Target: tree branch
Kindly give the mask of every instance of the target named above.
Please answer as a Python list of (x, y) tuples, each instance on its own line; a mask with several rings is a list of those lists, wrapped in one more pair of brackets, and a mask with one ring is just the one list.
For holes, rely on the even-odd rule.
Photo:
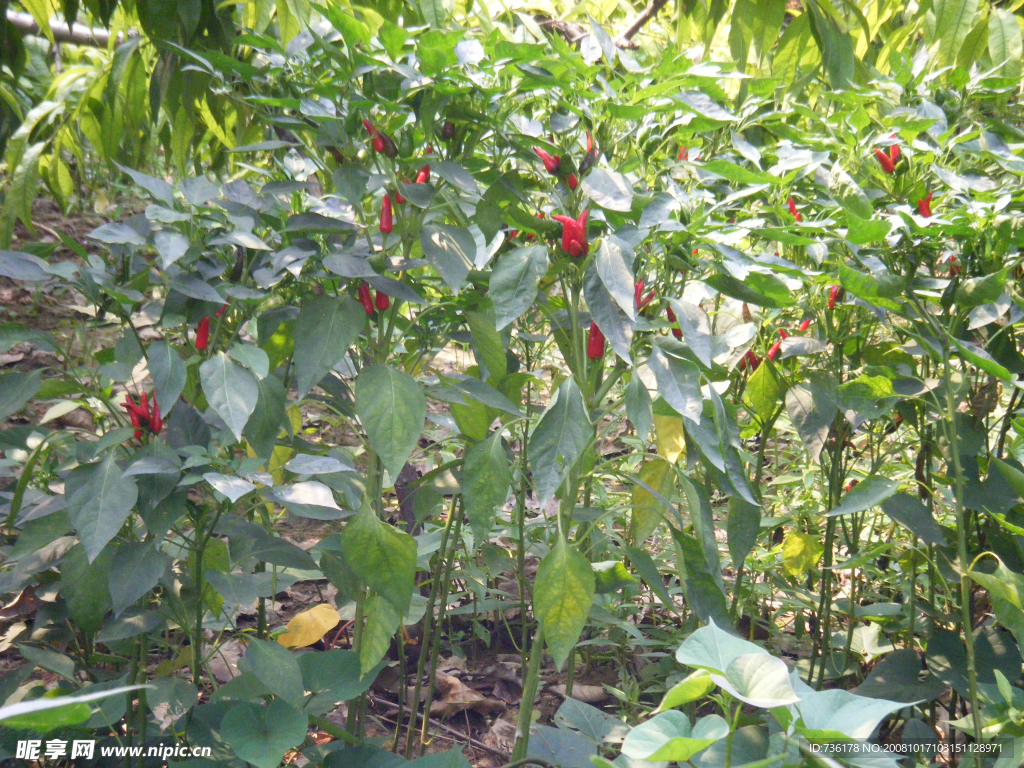
[(616, 41), (616, 46), (621, 48), (636, 47), (631, 41), (634, 36), (640, 31), (647, 22), (651, 19), (667, 4), (668, 0), (652, 0), (651, 5), (641, 13)]
[[(54, 24), (50, 26), (55, 42), (97, 47), (107, 47), (110, 41), (110, 31), (76, 23), (69, 26), (65, 24)], [(9, 10), (5, 13), (7, 21), (16, 29), (24, 35), (44, 36), (38, 24), (30, 14)], [(119, 34), (117, 39), (118, 43), (123, 40), (123, 36)], [(138, 33), (129, 32), (129, 36), (133, 36)]]

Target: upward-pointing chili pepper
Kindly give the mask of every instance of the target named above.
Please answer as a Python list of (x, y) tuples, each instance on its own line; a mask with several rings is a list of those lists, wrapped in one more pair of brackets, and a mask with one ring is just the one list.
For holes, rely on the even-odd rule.
[(802, 222), (802, 217), (800, 213), (797, 209), (795, 201), (791, 195), (788, 200), (788, 205), (791, 215), (795, 218), (796, 222)]
[(378, 290), (375, 296), (375, 308), (380, 311), (386, 311), (390, 306), (390, 297), (385, 293)]
[[(900, 161), (901, 157), (901, 152), (900, 148), (898, 144), (894, 144), (890, 146), (889, 153), (890, 158), (894, 165), (894, 166)], [(891, 134), (891, 139), (896, 139), (897, 137), (895, 133)]]
[(589, 250), (586, 233), (586, 224), (589, 211), (585, 209), (577, 221), (570, 217), (559, 215), (554, 215), (550, 218), (559, 222), (563, 225), (561, 244), (564, 251), (574, 257), (586, 256)]
[(949, 260), (950, 264), (950, 273), (949, 273), (951, 277), (959, 275), (961, 272), (961, 268), (957, 259), (955, 256), (950, 256)]
[(384, 234), (390, 234), (393, 230), (393, 219), (392, 202), (389, 194), (385, 194), (383, 198), (379, 224), (380, 231)]
[(678, 161), (688, 161), (689, 157), (688, 156), (688, 147), (683, 146), (680, 150), (678, 154)]
[(209, 335), (210, 317), (205, 317), (198, 323), (195, 341), (195, 346), (198, 351), (204, 351), (207, 347), (209, 339)]
[(739, 363), (738, 367), (741, 371), (748, 368), (751, 372), (755, 371), (761, 362), (752, 349), (747, 351)]
[(415, 183), (420, 184), (425, 184), (429, 182), (430, 176), (430, 165), (425, 165), (418, 173), (415, 179)]
[(828, 303), (827, 305), (829, 309), (833, 309), (837, 302), (841, 302), (845, 293), (844, 289), (838, 285), (833, 285), (830, 290), (829, 295)]
[(643, 294), (645, 286), (644, 280), (636, 281), (634, 288), (635, 306), (638, 313), (643, 313), (649, 304), (654, 300), (656, 293), (653, 288), (644, 299)]
[(552, 156), (542, 148), (538, 147), (533, 147), (534, 151), (542, 161), (547, 172), (552, 175), (557, 175), (559, 171), (561, 159), (558, 155)]
[(398, 204), (405, 204), (407, 201), (401, 194), (396, 187), (394, 194), (395, 202)]
[(930, 204), (933, 196), (933, 192), (929, 192), (927, 196), (918, 200), (917, 204), (919, 213), (923, 218), (930, 218), (932, 215)]
[(155, 434), (159, 433), (162, 429), (162, 420), (158, 403), (154, 392), (151, 416), (150, 421), (150, 430)]
[(578, 185), (578, 179), (575, 173), (570, 173), (570, 174), (567, 180), (567, 184), (570, 190), (575, 190)]
[(874, 151), (874, 155), (885, 173), (889, 175), (893, 174), (895, 170), (895, 165), (890, 156), (880, 149)]
[(587, 341), (587, 355), (589, 360), (597, 360), (603, 357), (605, 350), (605, 337), (595, 322), (592, 321), (588, 334)]
[[(597, 154), (597, 148), (593, 141), (591, 134), (587, 131), (586, 136), (586, 153), (583, 160), (580, 164), (579, 171), (581, 175), (586, 174), (593, 165), (596, 160)], [(575, 188), (572, 184), (569, 188)]]
[(358, 299), (364, 310), (366, 315), (373, 315), (375, 310), (369, 286), (364, 280), (359, 287), (358, 292)]

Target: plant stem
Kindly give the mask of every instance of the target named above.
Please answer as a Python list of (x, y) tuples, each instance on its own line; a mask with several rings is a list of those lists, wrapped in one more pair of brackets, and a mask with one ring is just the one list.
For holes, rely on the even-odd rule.
[(543, 655), (543, 625), (539, 625), (534, 636), (520, 704), (520, 713), (515, 742), (512, 755), (513, 762), (525, 759), (529, 739), (529, 735), (539, 678), (539, 674)]

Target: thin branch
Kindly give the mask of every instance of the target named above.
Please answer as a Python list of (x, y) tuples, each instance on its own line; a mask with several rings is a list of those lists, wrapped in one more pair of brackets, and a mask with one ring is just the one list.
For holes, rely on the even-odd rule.
[(621, 48), (636, 47), (631, 41), (634, 36), (642, 29), (647, 22), (655, 16), (666, 5), (668, 0), (652, 0), (651, 5), (641, 13), (616, 41), (616, 46)]
[[(51, 30), (55, 42), (97, 47), (107, 47), (110, 41), (111, 33), (107, 30), (91, 27), (81, 24), (75, 23), (71, 25), (51, 23)], [(7, 21), (16, 29), (24, 35), (44, 36), (38, 24), (30, 14), (16, 11), (8, 10), (6, 14)], [(124, 40), (123, 35), (119, 34), (117, 38), (118, 44)], [(136, 36), (138, 32), (130, 31), (128, 36)]]

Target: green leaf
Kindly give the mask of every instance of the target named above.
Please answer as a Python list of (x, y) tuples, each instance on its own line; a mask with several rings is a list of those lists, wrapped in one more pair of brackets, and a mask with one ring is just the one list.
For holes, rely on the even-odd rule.
[(368, 505), (364, 505), (360, 512), (350, 519), (341, 533), (341, 548), (347, 567), (365, 584), (390, 602), (400, 616), (408, 612), (414, 585), (417, 551), (415, 540), (409, 535), (379, 520)]
[(592, 604), (596, 587), (595, 577), (590, 564), (584, 556), (569, 546), (564, 537), (560, 537), (558, 543), (544, 558), (538, 567), (534, 587), (534, 612), (543, 627), (544, 637), (557, 669), (561, 669), (570, 652), (579, 640)]
[(597, 594), (605, 594), (621, 589), (627, 585), (639, 583), (628, 571), (623, 563), (614, 560), (591, 564), (595, 575), (595, 586)]
[[(125, 693), (147, 687), (140, 685), (118, 687), (86, 694), (77, 694), (65, 696), (48, 696), (30, 701), (11, 704), (0, 708), (0, 721), (7, 727), (15, 729), (32, 728), (41, 732), (46, 732), (60, 726), (77, 724), (87, 721), (91, 715), (91, 709), (85, 703), (118, 695), (123, 697)], [(45, 718), (35, 719), (32, 715), (53, 710), (57, 713), (53, 719)]]
[(422, 227), (420, 238), (425, 257), (457, 296), (473, 265), (477, 248), (472, 233), (466, 228), (437, 225), (427, 225)]
[(386, 467), (392, 479), (397, 478), (402, 468), (414, 450), (421, 433), (426, 415), (426, 398), (422, 389), (413, 377), (386, 365), (374, 365), (360, 371), (355, 383), (355, 400), (356, 412), (365, 430), (370, 444)]
[(864, 191), (850, 175), (837, 163), (831, 168), (828, 184), (830, 193), (841, 206), (860, 220), (867, 221), (872, 219), (874, 210), (871, 200)]
[(632, 503), (629, 528), (629, 537), (634, 546), (642, 545), (658, 527), (665, 515), (666, 505), (670, 506), (674, 488), (675, 471), (672, 465), (663, 458), (656, 457), (643, 465), (638, 476), (640, 483), (634, 484), (632, 491)]
[[(374, 676), (361, 676), (360, 655), (353, 651), (336, 649), (330, 651), (305, 653), (299, 656), (299, 664), (306, 689), (332, 703), (352, 700), (366, 691), (374, 681)], [(391, 607), (385, 602), (385, 607)]]
[(175, 207), (174, 188), (165, 181), (125, 167), (115, 162), (115, 166), (124, 173), (131, 177), (136, 184), (144, 189), (155, 199), (173, 209)]
[(901, 276), (888, 274), (877, 276), (855, 270), (840, 261), (839, 268), (839, 275), (841, 284), (847, 291), (869, 303), (896, 312), (900, 311), (901, 307), (900, 303), (895, 300), (902, 296), (906, 287), (906, 279)]
[(41, 369), (26, 373), (13, 372), (0, 376), (0, 419), (5, 421), (12, 415), (18, 412), (30, 399), (36, 395), (42, 385), (41, 380)]
[(483, 364), (492, 383), (499, 381), (507, 374), (507, 360), (501, 337), (496, 329), (493, 320), (484, 312), (466, 312), (465, 314), (472, 338), (473, 348), (479, 362)]
[(715, 683), (706, 669), (698, 669), (676, 684), (666, 692), (655, 713), (670, 710), (701, 698), (715, 688)]
[(789, 669), (784, 661), (762, 652), (739, 655), (729, 663), (724, 675), (711, 674), (712, 680), (720, 687), (736, 698), (752, 706), (766, 709), (793, 704), (800, 700), (792, 686)]
[(701, 307), (669, 297), (668, 301), (678, 319), (678, 323), (685, 342), (700, 362), (707, 368), (711, 368), (713, 363), (712, 357), (713, 337), (710, 320), (707, 314)]
[(288, 751), (302, 743), (305, 738), (308, 724), (307, 717), (293, 707), (280, 700), (273, 700), (264, 707), (250, 702), (241, 702), (232, 707), (223, 718), (220, 728), (220, 735), (239, 758), (260, 768), (277, 768)]
[(581, 187), (584, 193), (597, 205), (608, 210), (626, 212), (631, 211), (633, 199), (633, 189), (626, 177), (614, 171), (599, 167), (594, 169), (583, 179)]
[(778, 374), (772, 361), (765, 359), (748, 379), (745, 393), (756, 415), (760, 418), (762, 422), (766, 422), (774, 415), (779, 402), (785, 390), (785, 386)]
[(204, 393), (211, 408), (222, 418), (237, 440), (241, 440), (242, 433), (257, 404), (259, 392), (258, 381), (248, 369), (236, 363), (225, 352), (220, 351), (200, 365), (200, 376)]
[(980, 0), (934, 0), (925, 27), (929, 31), (930, 43), (935, 44), (935, 55), (931, 63), (935, 69), (939, 69), (955, 64), (957, 56), (968, 34), (973, 27)]
[(882, 502), (881, 506), (886, 515), (907, 528), (925, 543), (942, 547), (946, 544), (942, 529), (932, 516), (932, 514), (918, 498), (909, 494), (901, 493), (892, 496)]
[(634, 426), (638, 437), (642, 440), (646, 441), (650, 433), (652, 421), (652, 403), (649, 391), (635, 371), (625, 389), (625, 404), (627, 417)]
[(667, 354), (660, 347), (654, 346), (648, 364), (655, 376), (659, 395), (678, 413), (696, 424), (700, 424), (701, 415), (703, 410), (703, 399), (700, 386), (701, 373), (696, 364)]
[(122, 470), (117, 464), (115, 452), (110, 450), (96, 466), (89, 481), (76, 491), (67, 501), (69, 519), (77, 531), (90, 561), (94, 561), (107, 543), (117, 534), (128, 517), (137, 500), (138, 491), (134, 476), (125, 477)]
[(786, 405), (789, 416), (812, 461), (817, 461), (828, 437), (829, 431), (834, 422), (838, 412), (835, 403), (825, 389), (813, 383), (790, 388), (786, 395)]
[(727, 524), (727, 539), (730, 556), (734, 568), (740, 567), (753, 549), (761, 526), (761, 508), (746, 501), (739, 496), (732, 496), (729, 501), (729, 510)]
[(114, 554), (109, 573), (109, 588), (115, 618), (153, 588), (166, 571), (172, 560), (165, 552), (159, 550), (150, 542), (129, 542), (122, 545)]
[(302, 678), (296, 654), (277, 643), (251, 638), (245, 654), (238, 662), (238, 666), (241, 671), (253, 674), (271, 693), (295, 707), (301, 707), (305, 693)]
[(540, 244), (516, 249), (499, 257), (489, 281), (489, 295), (494, 304), (496, 319), (496, 327), (500, 331), (531, 308), (537, 297), (539, 283), (548, 270), (549, 264), (547, 249)]
[(148, 367), (156, 389), (155, 396), (160, 405), (162, 414), (166, 416), (177, 402), (187, 380), (187, 374), (185, 364), (171, 344), (165, 341), (159, 341), (150, 345), (147, 350)]
[(1011, 372), (994, 360), (984, 348), (972, 342), (963, 341), (951, 336), (949, 338), (952, 343), (968, 362), (980, 368), (984, 371), (1004, 381), (1010, 381), (1014, 378)]
[(730, 297), (762, 307), (779, 308), (794, 306), (796, 302), (787, 286), (777, 276), (751, 271), (743, 282), (729, 275), (722, 273), (716, 273), (706, 278), (705, 282), (717, 290)]
[[(633, 335), (634, 323), (614, 300), (600, 277), (595, 261), (591, 259), (584, 276), (584, 293), (592, 321), (596, 322), (614, 352), (624, 361), (631, 361), (631, 352), (630, 348)], [(556, 329), (556, 341), (562, 331), (568, 337), (568, 328)], [(569, 355), (565, 350), (568, 343), (559, 342), (564, 354)]]
[(715, 159), (702, 163), (701, 168), (722, 178), (745, 185), (770, 184), (780, 184), (784, 181), (781, 176), (775, 176), (759, 171), (755, 171), (735, 164), (726, 160)]
[(1003, 269), (997, 272), (981, 277), (973, 277), (963, 281), (958, 288), (956, 295), (956, 304), (963, 309), (970, 309), (978, 306), (996, 301), (1002, 294), (1006, 283), (1007, 270)]
[(499, 430), (485, 440), (475, 444), (465, 454), (462, 477), (463, 502), (467, 518), (473, 531), (476, 543), (485, 542), (495, 519), (496, 509), (505, 503), (513, 479), (507, 449)]
[(358, 337), (365, 324), (365, 313), (357, 303), (346, 297), (320, 296), (304, 303), (295, 324), (293, 335), (296, 384), (299, 399), (305, 396), (344, 356), (348, 348)]
[(541, 507), (545, 506), (555, 494), (594, 437), (594, 431), (581, 393), (573, 377), (569, 377), (562, 383), (531, 434), (529, 444), (529, 460), (534, 476), (534, 483)]
[(359, 651), (360, 663), (360, 674), (365, 676), (379, 664), (387, 653), (395, 634), (401, 623), (401, 615), (383, 595), (373, 594), (366, 603), (367, 620), (362, 637), (362, 644)]
[(608, 293), (623, 312), (631, 321), (636, 321), (636, 304), (634, 290), (634, 279), (632, 268), (634, 257), (633, 249), (628, 244), (613, 235), (610, 235), (601, 239), (596, 250), (594, 261), (600, 278)]
[(677, 661), (681, 664), (724, 674), (733, 659), (745, 654), (758, 653), (768, 654), (765, 650), (753, 643), (723, 631), (711, 620), (709, 624), (694, 631), (677, 650), (675, 656)]
[(623, 755), (634, 760), (679, 762), (684, 763), (701, 751), (728, 735), (730, 725), (719, 715), (710, 715), (701, 719), (696, 727), (692, 727), (688, 715), (675, 710), (668, 710), (660, 713), (632, 729), (623, 742), (622, 749)]
[(1011, 78), (1020, 78), (1021, 74), (1022, 55), (1024, 55), (1024, 41), (1022, 41), (1022, 32), (1017, 17), (1007, 9), (992, 8), (988, 20), (988, 50), (991, 61), (999, 70), (1000, 76)]
[(113, 555), (112, 548), (106, 548), (91, 564), (88, 559), (84, 547), (80, 543), (68, 551), (61, 563), (60, 591), (67, 605), (71, 618), (79, 629), (86, 633), (94, 633), (102, 626), (105, 615), (111, 604), (107, 588)]
[(795, 706), (800, 715), (796, 727), (798, 731), (814, 743), (829, 741), (844, 741), (869, 738), (883, 718), (906, 705), (902, 703), (878, 699), (871, 699), (838, 689), (824, 691), (802, 690), (800, 701)]
[(859, 483), (846, 494), (841, 503), (831, 509), (824, 517), (835, 517), (871, 509), (879, 505), (886, 499), (894, 495), (900, 487), (900, 483), (877, 475), (872, 475)]

